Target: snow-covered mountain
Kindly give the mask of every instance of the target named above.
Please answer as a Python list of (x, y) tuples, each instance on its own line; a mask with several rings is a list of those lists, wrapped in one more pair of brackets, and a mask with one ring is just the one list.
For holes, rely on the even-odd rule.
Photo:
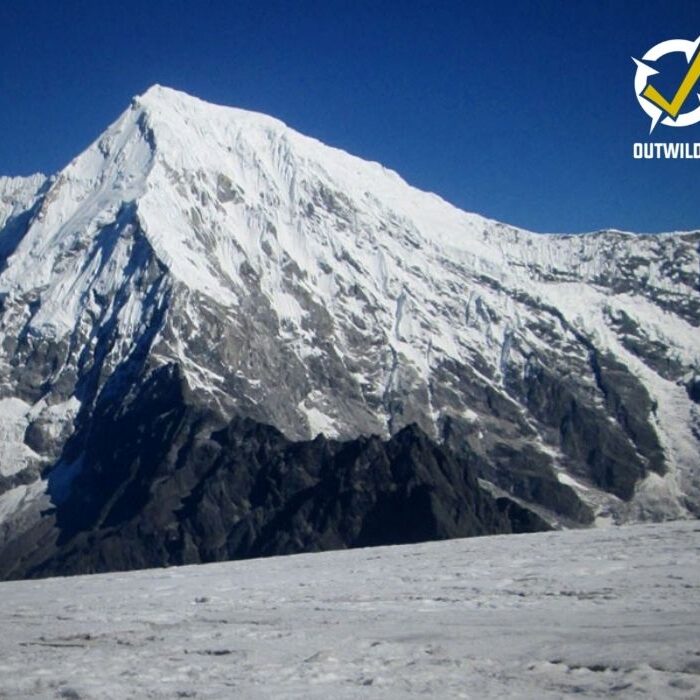
[[(258, 481), (262, 472), (246, 462), (247, 484), (232, 483), (230, 457), (251, 434), (279, 469), (275, 518), (308, 486), (327, 482), (309, 466), (321, 460), (339, 470), (372, 462), (380, 451), (388, 465), (404, 449), (433, 454), (436, 466), (450, 455), (479, 477), (486, 510), (517, 509), (517, 521), (563, 524), (683, 517), (700, 513), (700, 232), (642, 236), (613, 231), (584, 235), (539, 235), (460, 211), (441, 199), (408, 186), (396, 173), (310, 139), (267, 116), (205, 103), (158, 85), (139, 97), (94, 144), (54, 177), (0, 180), (0, 576), (45, 571), (91, 547), (103, 558), (89, 566), (109, 569), (114, 547), (95, 548), (94, 539), (118, 541), (129, 522), (129, 542), (151, 538), (154, 552), (123, 567), (152, 563), (235, 556), (242, 550), (230, 527), (245, 522), (249, 552), (278, 551), (281, 545), (259, 545), (260, 528), (275, 529)], [(320, 522), (295, 510), (296, 533), (288, 551), (353, 543), (333, 521), (332, 536), (306, 539)], [(392, 466), (387, 493), (421, 480), (429, 491), (440, 467), (420, 478), (417, 470), (398, 479)], [(212, 513), (233, 502), (226, 524), (211, 525)], [(347, 440), (353, 449), (360, 462), (339, 457)], [(292, 443), (300, 441), (311, 452), (301, 461)], [(431, 517), (441, 508), (427, 495)], [(213, 526), (218, 545), (208, 550)]]

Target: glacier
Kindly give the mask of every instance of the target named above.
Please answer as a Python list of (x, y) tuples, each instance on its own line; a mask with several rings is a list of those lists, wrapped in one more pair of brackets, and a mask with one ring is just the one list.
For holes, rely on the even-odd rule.
[(82, 577), (0, 583), (0, 681), (7, 697), (119, 700), (145, 698), (413, 698), (564, 698), (637, 697), (691, 700), (700, 692), (700, 651), (697, 644), (700, 535), (697, 522), (682, 522), (468, 539)]

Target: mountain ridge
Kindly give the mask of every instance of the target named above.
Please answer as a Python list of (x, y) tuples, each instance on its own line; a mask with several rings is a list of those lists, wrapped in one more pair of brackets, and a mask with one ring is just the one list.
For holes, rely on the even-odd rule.
[(158, 85), (139, 97), (90, 147), (53, 178), (0, 183), (0, 202), (14, 198), (7, 222), (0, 218), (0, 413), (5, 443), (0, 454), (0, 525), (8, 538), (36, 515), (48, 478), (85, 471), (78, 436), (88, 436), (100, 404), (123, 401), (163, 365), (179, 366), (195, 403), (216, 415), (222, 425), (237, 416), (275, 427), (291, 440), (308, 440), (320, 433), (344, 441), (376, 434), (387, 440), (410, 423), (457, 455), (475, 455), (479, 478), (494, 492), (534, 509), (553, 525), (682, 517), (700, 512), (700, 476), (696, 458), (700, 428), (696, 387), (700, 384), (700, 233), (638, 234), (534, 234), (457, 209), (437, 196), (417, 191), (393, 172), (301, 135), (271, 117), (206, 103)]

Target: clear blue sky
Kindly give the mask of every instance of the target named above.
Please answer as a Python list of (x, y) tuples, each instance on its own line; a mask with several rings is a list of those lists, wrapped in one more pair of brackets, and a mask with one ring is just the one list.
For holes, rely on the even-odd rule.
[[(566, 0), (495, 2), (387, 0), (264, 1), (100, 0), (0, 0), (0, 174), (54, 173), (80, 152), (128, 106), (130, 98), (157, 81), (211, 101), (265, 112), (278, 117), (296, 129), (365, 158), (381, 161), (421, 189), (434, 191), (462, 208), (538, 231), (585, 231), (608, 227), (642, 231), (700, 229), (700, 161), (641, 162), (631, 159), (632, 142), (648, 139), (649, 120), (640, 110), (633, 91), (634, 65), (630, 59), (667, 38), (694, 39), (700, 32), (700, 0), (607, 1)], [(700, 141), (700, 125), (679, 129), (658, 126), (653, 140)]]

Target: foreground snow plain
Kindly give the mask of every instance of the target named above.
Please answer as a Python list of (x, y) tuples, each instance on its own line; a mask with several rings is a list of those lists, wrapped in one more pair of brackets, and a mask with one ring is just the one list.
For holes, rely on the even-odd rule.
[(700, 522), (687, 521), (604, 529), (503, 536), (304, 555), (148, 571), (0, 584), (0, 698), (400, 698), (421, 695), (427, 697), (504, 698), (619, 697), (700, 698)]

